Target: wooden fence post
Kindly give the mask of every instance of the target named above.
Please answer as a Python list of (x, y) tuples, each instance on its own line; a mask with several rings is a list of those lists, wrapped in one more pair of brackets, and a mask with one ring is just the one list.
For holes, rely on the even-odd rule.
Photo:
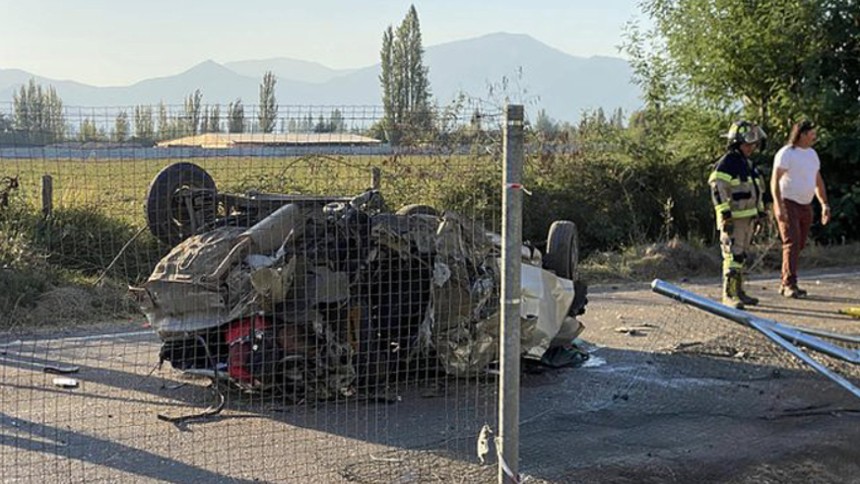
[(42, 213), (44, 218), (50, 217), (53, 207), (53, 183), (51, 175), (46, 174), (42, 176), (41, 194), (42, 204)]

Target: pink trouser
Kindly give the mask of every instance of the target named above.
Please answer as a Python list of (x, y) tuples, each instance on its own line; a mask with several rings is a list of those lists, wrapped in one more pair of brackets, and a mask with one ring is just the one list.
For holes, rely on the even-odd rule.
[(813, 217), (811, 204), (801, 204), (784, 198), (783, 205), (787, 221), (777, 220), (782, 243), (782, 285), (787, 286), (796, 286), (799, 255), (806, 244)]

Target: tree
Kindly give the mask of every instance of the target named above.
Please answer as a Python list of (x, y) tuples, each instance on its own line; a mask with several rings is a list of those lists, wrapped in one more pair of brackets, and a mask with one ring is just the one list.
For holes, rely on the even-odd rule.
[(619, 107), (613, 113), (610, 119), (610, 124), (614, 127), (620, 129), (624, 127), (624, 119), (623, 121), (624, 116), (623, 109)]
[(200, 122), (199, 131), (202, 135), (209, 132), (209, 105), (203, 107), (203, 109)]
[[(383, 114), (383, 129), (389, 130), (393, 130), (398, 114), (396, 99), (397, 97), (397, 82), (395, 82), (395, 67), (393, 62), (394, 56), (394, 40), (393, 27), (389, 25), (383, 34), (382, 47), (380, 52), (381, 64), (380, 80), (382, 92)], [(385, 138), (390, 140), (394, 137), (392, 132), (392, 135), (386, 134)]]
[(173, 133), (171, 131), (170, 121), (169, 119), (167, 107), (163, 101), (160, 101), (158, 109), (158, 138), (161, 140), (165, 140), (174, 137)]
[[(155, 137), (155, 129), (153, 119), (153, 111), (152, 106), (147, 106), (139, 105), (134, 108), (134, 138), (138, 141), (146, 143), (152, 142)], [(163, 139), (167, 139), (166, 110), (163, 103), (159, 106), (159, 130), (161, 135), (165, 135)], [(164, 115), (164, 121), (162, 118)]]
[(221, 132), (220, 109), (220, 105), (216, 104), (208, 113), (208, 132), (217, 133)]
[(544, 109), (540, 109), (534, 124), (534, 130), (542, 136), (548, 139), (552, 139), (557, 134), (559, 129), (557, 122), (548, 115)]
[(0, 113), (0, 132), (7, 132), (13, 130), (13, 123), (4, 113)]
[(380, 81), (382, 92), (384, 115), (383, 123), (389, 141), (397, 145), (405, 135), (411, 142), (432, 128), (430, 101), (429, 73), (423, 62), (424, 52), (418, 16), (413, 4), (395, 32), (391, 25), (383, 32), (382, 47), (380, 52), (381, 66)]
[(27, 86), (21, 86), (20, 90), (13, 95), (14, 124), (16, 129), (25, 137), (26, 142), (38, 144), (48, 144), (61, 141), (65, 138), (66, 130), (66, 124), (62, 102), (52, 85), (46, 91), (31, 78)]
[(264, 75), (259, 89), (260, 103), (258, 114), (259, 127), (262, 132), (267, 133), (271, 133), (275, 129), (278, 108), (275, 98), (275, 91), (276, 79), (274, 75), (271, 71), (267, 71)]
[(335, 109), (331, 112), (329, 120), (330, 127), (331, 132), (343, 132), (347, 131), (346, 127), (346, 123), (344, 117), (339, 109)]
[(200, 122), (202, 95), (201, 91), (197, 89), (185, 99), (184, 106), (184, 123), (183, 130), (184, 134), (196, 135), (198, 132)]
[(665, 40), (672, 64), (695, 94), (719, 105), (739, 101), (743, 103), (745, 115), (767, 126), (775, 113), (775, 118), (785, 118), (797, 100), (805, 81), (804, 66), (818, 50), (814, 25), (821, 20), (819, 3), (805, 0), (768, 0), (739, 2), (735, 0), (646, 0), (645, 9), (655, 21), (655, 25)]
[(330, 127), (325, 121), (324, 117), (320, 113), (317, 123), (314, 125), (313, 130), (314, 133), (325, 133), (330, 132)]
[(105, 137), (103, 132), (99, 130), (92, 119), (86, 116), (79, 127), (78, 137), (78, 141), (83, 142), (90, 142), (103, 141)]
[[(749, 118), (761, 124), (776, 142), (771, 149), (787, 136), (789, 125), (803, 117), (811, 117), (825, 128), (816, 148), (822, 160), (822, 168), (836, 217), (824, 232), (829, 239), (860, 238), (860, 191), (853, 185), (860, 158), (860, 78), (860, 2), (853, 0), (763, 0), (747, 1), (725, 0), (645, 0), (641, 5), (654, 21), (654, 36), (665, 48), (655, 50), (665, 54), (639, 57), (653, 62), (647, 71), (638, 66), (634, 56), (632, 64), (648, 96), (660, 99), (636, 118), (636, 126), (650, 131), (670, 126), (677, 131), (710, 130), (712, 139), (728, 125), (723, 119), (719, 128), (715, 127), (713, 112), (721, 113), (723, 118)], [(671, 136), (650, 136), (677, 150), (692, 150), (689, 142), (684, 146), (678, 132)], [(699, 159), (713, 158), (700, 148), (711, 145), (700, 131), (698, 139)], [(675, 119), (668, 123), (660, 111), (669, 106)]]
[(0, 113), (0, 145), (12, 145), (16, 144), (16, 138), (14, 130), (14, 124), (11, 119), (7, 117), (4, 113)]
[(241, 99), (237, 98), (237, 101), (229, 103), (228, 110), (228, 133), (243, 133), (245, 130), (245, 123), (244, 108)]
[(113, 136), (112, 137), (115, 142), (124, 142), (129, 137), (130, 131), (128, 116), (125, 110), (121, 110), (116, 116), (114, 124)]

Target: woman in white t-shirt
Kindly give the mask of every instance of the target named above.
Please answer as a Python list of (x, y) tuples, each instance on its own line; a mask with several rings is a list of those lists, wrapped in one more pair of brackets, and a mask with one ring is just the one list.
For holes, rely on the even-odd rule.
[(803, 121), (795, 124), (792, 128), (788, 144), (779, 150), (775, 156), (771, 185), (774, 202), (774, 213), (777, 220), (782, 241), (782, 281), (780, 292), (783, 296), (793, 298), (805, 297), (807, 292), (797, 286), (797, 271), (800, 252), (805, 247), (813, 217), (811, 205), (813, 198), (817, 197), (822, 207), (821, 221), (826, 225), (830, 218), (830, 208), (828, 204), (825, 186), (820, 173), (820, 161), (812, 145), (817, 141), (816, 126), (810, 121)]

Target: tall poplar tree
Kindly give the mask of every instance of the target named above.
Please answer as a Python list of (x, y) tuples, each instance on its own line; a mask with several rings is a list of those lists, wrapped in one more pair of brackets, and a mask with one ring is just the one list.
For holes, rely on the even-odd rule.
[(245, 121), (244, 108), (241, 99), (237, 98), (237, 100), (228, 104), (228, 133), (243, 133), (245, 130)]
[(25, 136), (28, 143), (47, 144), (62, 141), (66, 134), (66, 124), (62, 101), (53, 86), (45, 89), (32, 78), (26, 86), (21, 86), (20, 90), (13, 94), (14, 127)]
[(259, 91), (259, 104), (258, 119), (260, 130), (265, 133), (271, 133), (275, 129), (278, 108), (275, 97), (275, 91), (276, 79), (274, 75), (271, 71), (267, 71), (264, 75)]
[(380, 80), (384, 113), (383, 123), (387, 138), (392, 144), (415, 141), (425, 136), (432, 126), (430, 99), (429, 71), (423, 62), (424, 50), (417, 11), (413, 4), (396, 31), (391, 25), (383, 32), (382, 47), (380, 52), (381, 64)]
[[(134, 108), (134, 136), (138, 141), (149, 142), (153, 141), (155, 137), (155, 128), (153, 120), (153, 110), (151, 106), (145, 106), (139, 105)], [(162, 118), (166, 119), (166, 107), (162, 104), (160, 105), (159, 118), (159, 125), (160, 135), (166, 139), (168, 134), (167, 130), (166, 123)]]
[(202, 96), (201, 90), (197, 89), (186, 98), (184, 105), (184, 132), (191, 135), (197, 135), (200, 123)]
[(128, 116), (125, 110), (121, 110), (117, 115), (115, 119), (112, 139), (117, 142), (122, 142), (126, 140), (130, 133), (130, 128), (129, 123)]
[(217, 133), (221, 132), (220, 109), (220, 105), (216, 104), (209, 112), (208, 119), (208, 132)]

